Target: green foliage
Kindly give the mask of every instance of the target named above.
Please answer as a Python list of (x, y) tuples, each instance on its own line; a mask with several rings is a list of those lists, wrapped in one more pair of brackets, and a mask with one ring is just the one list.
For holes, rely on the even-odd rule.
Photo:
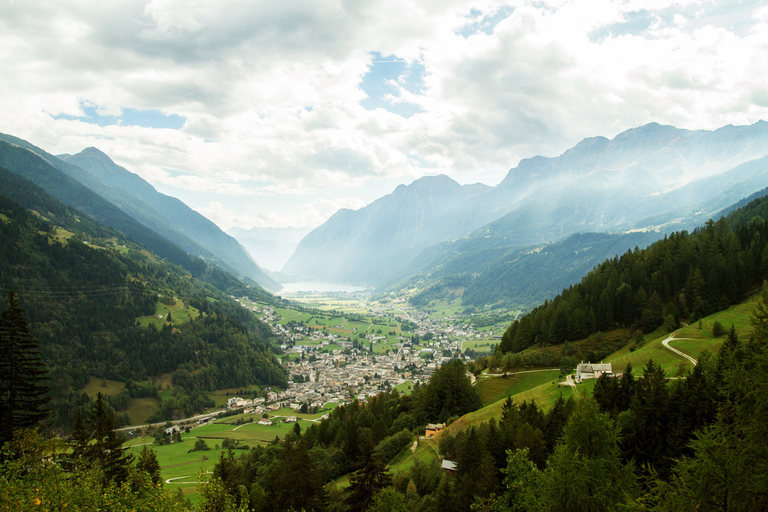
[(562, 441), (556, 446), (542, 478), (542, 498), (545, 504), (542, 508), (546, 510), (569, 512), (615, 510), (621, 504), (634, 499), (638, 493), (632, 466), (621, 463), (616, 430), (609, 416), (599, 411), (596, 402), (587, 399), (580, 402), (565, 428)]
[(12, 440), (16, 429), (33, 427), (48, 416), (50, 411), (44, 407), (49, 403), (48, 367), (43, 361), (39, 342), (31, 335), (28, 323), (19, 304), (18, 296), (12, 290), (7, 297), (8, 306), (0, 315), (0, 395), (0, 444)]
[[(686, 232), (675, 233), (643, 250), (628, 251), (620, 257), (612, 258), (597, 266), (577, 283), (510, 325), (496, 349), (498, 357), (509, 352), (518, 352), (538, 344), (552, 344), (583, 338), (589, 334), (620, 327), (637, 327), (648, 333), (664, 323), (668, 330), (677, 325), (679, 318), (700, 318), (741, 301), (767, 277), (768, 265), (762, 261), (768, 242), (764, 234), (765, 224), (760, 217), (744, 223), (741, 209), (716, 222), (710, 221), (701, 229), (690, 235)], [(765, 208), (768, 198), (760, 198), (746, 207), (746, 211)]]
[(61, 510), (92, 512), (107, 510), (133, 510), (139, 512), (192, 512), (191, 504), (179, 493), (167, 490), (153, 480), (152, 475), (138, 465), (129, 467), (125, 479), (120, 482), (104, 483), (101, 472), (88, 465), (71, 466), (66, 464), (59, 441), (52, 439), (44, 439), (34, 430), (21, 430), (13, 442), (3, 445), (0, 467), (0, 510), (26, 511)]
[[(286, 385), (287, 375), (266, 343), (273, 335), (246, 310), (218, 290), (193, 279), (181, 268), (163, 262), (117, 232), (96, 224), (52, 199), (30, 184), (18, 189), (29, 194), (30, 201), (58, 223), (65, 224), (82, 238), (63, 238), (57, 235), (58, 228), (35, 217), (18, 204), (0, 196), (0, 211), (8, 220), (0, 224), (0, 274), (3, 278), (2, 288), (12, 286), (23, 290), (20, 300), (27, 313), (31, 335), (39, 340), (43, 359), (49, 365), (52, 380), (58, 384), (52, 388), (54, 425), (69, 429), (73, 424), (76, 411), (89, 401), (75, 391), (84, 387), (93, 376), (127, 383), (127, 393), (109, 398), (110, 404), (118, 410), (127, 408), (131, 398), (150, 397), (158, 398), (157, 393), (144, 379), (181, 370), (175, 400), (164, 402), (157, 419), (179, 417), (211, 404), (203, 393), (215, 389), (244, 386), (254, 383)], [(192, 293), (186, 300), (200, 309), (203, 318), (161, 329), (136, 326), (136, 318), (154, 313), (158, 290)], [(213, 305), (206, 297), (217, 299)]]

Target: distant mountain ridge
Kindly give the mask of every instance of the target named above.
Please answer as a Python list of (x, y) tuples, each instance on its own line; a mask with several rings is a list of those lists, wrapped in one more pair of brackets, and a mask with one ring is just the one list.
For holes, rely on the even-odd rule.
[(450, 222), (445, 221), (456, 203), (461, 203), (486, 191), (488, 187), (481, 185), (462, 186), (445, 175), (421, 178), (408, 186), (400, 185), (391, 193), (356, 211), (345, 209), (339, 210), (325, 223), (308, 234), (301, 242), (283, 269), (283, 273), (315, 276), (333, 282), (371, 282), (371, 278), (384, 269), (406, 263), (422, 250), (429, 246), (475, 227), (471, 219), (452, 217)]
[[(360, 282), (375, 286), (401, 279), (422, 250), (428, 254), (443, 252), (448, 259), (466, 252), (496, 248), (520, 248), (534, 244), (551, 243), (577, 233), (688, 229), (700, 224), (703, 218), (768, 185), (768, 124), (764, 120), (749, 126), (727, 126), (713, 131), (683, 130), (653, 123), (623, 132), (614, 138), (589, 137), (556, 158), (538, 157), (522, 160), (496, 187), (488, 187), (476, 194), (443, 195), (438, 207), (425, 199), (434, 195), (419, 179), (358, 211), (342, 211), (304, 238), (284, 269), (288, 273), (304, 274), (319, 281)], [(423, 205), (422, 213), (405, 210), (396, 198), (402, 188), (409, 191), (412, 202)], [(410, 226), (407, 236), (391, 236), (392, 226)], [(446, 262), (428, 257), (424, 258), (438, 265)], [(429, 224), (420, 223), (420, 217), (429, 216)], [(448, 178), (453, 189), (460, 186)]]
[(258, 255), (260, 265), (269, 270), (278, 271), (283, 267), (295, 250), (302, 238), (313, 229), (308, 227), (300, 228), (256, 228), (246, 229), (238, 227), (234, 227), (226, 231), (248, 250), (251, 255)]
[[(160, 193), (140, 177), (117, 165), (105, 154), (95, 148), (89, 148), (76, 155), (53, 156), (28, 142), (8, 134), (0, 134), (0, 152), (11, 151), (13, 147), (22, 148), (39, 159), (110, 203), (133, 220), (163, 238), (169, 240), (192, 255), (216, 264), (240, 278), (247, 278), (269, 289), (280, 290), (280, 285), (266, 274), (253, 260), (248, 253), (236, 240), (219, 229), (216, 225), (175, 198)], [(44, 189), (66, 203), (92, 215), (94, 210), (89, 205), (93, 198), (73, 204), (59, 196), (73, 188), (72, 183), (62, 183), (56, 187), (64, 186), (63, 190)], [(10, 161), (6, 161), (5, 167), (26, 177), (36, 183), (42, 178), (42, 174), (30, 175), (26, 170)], [(112, 224), (103, 217), (96, 219), (125, 232), (126, 221), (121, 221), (120, 226)], [(130, 236), (137, 236), (137, 228), (128, 228)], [(51, 177), (51, 171), (46, 171), (48, 178), (61, 182), (61, 178)]]

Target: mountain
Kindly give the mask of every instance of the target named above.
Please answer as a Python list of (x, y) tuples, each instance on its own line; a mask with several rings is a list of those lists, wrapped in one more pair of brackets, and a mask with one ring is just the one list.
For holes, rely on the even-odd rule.
[[(749, 126), (728, 126), (712, 131), (683, 130), (653, 123), (621, 133), (613, 139), (595, 137), (584, 140), (558, 157), (550, 158), (539, 156), (521, 161), (499, 185), (470, 194), (442, 196), (439, 209), (432, 209), (429, 223), (419, 222), (418, 211), (406, 216), (395, 196), (399, 190), (360, 210), (340, 212), (304, 238), (284, 270), (323, 280), (331, 279), (343, 282), (362, 282), (376, 286), (406, 277), (403, 273), (423, 249), (428, 253), (444, 252), (446, 258), (492, 248), (518, 248), (557, 241), (577, 233), (688, 229), (706, 220), (707, 216), (764, 187), (767, 183), (768, 123), (762, 121)], [(404, 237), (392, 236), (391, 229), (404, 221), (408, 224), (408, 242), (416, 240), (421, 243), (404, 243)], [(409, 187), (412, 202), (419, 204), (429, 192), (415, 183)], [(433, 257), (427, 258), (432, 266), (446, 263)], [(430, 246), (429, 242), (450, 243), (450, 247)]]
[[(184, 269), (163, 259), (120, 232), (57, 200), (31, 181), (0, 166), (0, 291), (4, 298), (11, 289), (19, 295), (33, 334), (40, 342), (44, 359), (51, 370), (56, 425), (71, 426), (77, 406), (84, 404), (81, 389), (92, 376), (126, 382), (124, 398), (115, 408), (124, 408), (132, 398), (156, 397), (160, 409), (158, 387), (146, 379), (173, 372), (176, 401), (171, 408), (159, 413), (164, 418), (189, 413), (209, 403), (202, 393), (221, 387), (240, 387), (255, 383), (287, 385), (286, 374), (269, 348), (271, 330), (229, 297), (230, 292), (262, 300), (260, 286), (248, 287), (215, 268), (205, 273), (206, 282), (196, 279)], [(26, 150), (20, 150), (39, 160)]]
[[(518, 248), (494, 248), (463, 253), (447, 259), (444, 263), (415, 260), (423, 270), (388, 288), (399, 296), (411, 295), (409, 302), (417, 307), (428, 308), (434, 306), (433, 302), (461, 297), (463, 306), (481, 308), (486, 305), (499, 304), (527, 310), (553, 297), (564, 289), (577, 282), (592, 268), (606, 259), (612, 258), (636, 247), (643, 248), (662, 237), (661, 233), (650, 231), (621, 234), (593, 233), (576, 234), (558, 242)], [(428, 257), (429, 252), (422, 255)]]
[[(117, 165), (105, 154), (94, 148), (89, 148), (76, 155), (62, 155), (56, 157), (22, 139), (0, 133), (0, 141), (5, 141), (9, 145), (25, 149), (35, 154), (49, 165), (75, 180), (111, 203), (139, 223), (193, 255), (215, 264), (241, 278), (246, 277), (269, 289), (279, 290), (280, 285), (259, 268), (244, 248), (233, 238), (222, 231), (213, 223), (178, 200), (160, 193), (138, 176)], [(10, 164), (6, 168), (14, 172), (24, 173), (23, 169)], [(0, 145), (0, 151), (8, 150), (7, 146)], [(74, 205), (80, 209), (86, 204)], [(55, 195), (53, 190), (46, 190)]]
[(304, 237), (283, 269), (283, 273), (304, 275), (332, 282), (373, 283), (406, 264), (426, 247), (477, 227), (477, 220), (451, 215), (455, 204), (464, 202), (485, 192), (489, 188), (482, 185), (463, 186), (444, 175), (420, 178), (408, 186), (400, 185), (390, 194), (359, 210), (341, 209), (327, 221)]
[(276, 271), (282, 268), (294, 252), (302, 238), (310, 232), (312, 228), (255, 228), (247, 229), (235, 227), (226, 232), (232, 236), (253, 256), (257, 256), (261, 264), (265, 268)]

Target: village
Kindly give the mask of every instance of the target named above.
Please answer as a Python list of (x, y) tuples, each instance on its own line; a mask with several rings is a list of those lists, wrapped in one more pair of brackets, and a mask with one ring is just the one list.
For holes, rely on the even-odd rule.
[[(458, 357), (468, 363), (473, 358), (462, 353), (462, 343), (469, 339), (492, 336), (493, 332), (480, 333), (470, 326), (463, 325), (459, 327), (439, 323), (422, 313), (402, 307), (396, 319), (414, 324), (417, 328), (409, 335), (400, 334), (395, 338), (377, 333), (344, 336), (299, 325), (285, 325), (280, 315), (269, 305), (256, 306), (241, 299), (242, 305), (260, 316), (281, 342), (280, 348), (288, 357), (283, 358), (283, 365), (291, 376), (287, 390), (264, 390), (261, 396), (250, 399), (235, 397), (229, 400), (228, 409), (242, 408), (244, 412), (262, 414), (286, 408), (294, 409), (298, 412), (314, 412), (329, 403), (344, 404), (354, 400), (363, 401), (387, 389), (396, 388), (403, 394), (418, 383), (426, 382), (435, 370), (445, 363)], [(378, 308), (371, 308), (370, 314), (381, 317), (386, 315)], [(383, 350), (373, 350), (378, 344)]]

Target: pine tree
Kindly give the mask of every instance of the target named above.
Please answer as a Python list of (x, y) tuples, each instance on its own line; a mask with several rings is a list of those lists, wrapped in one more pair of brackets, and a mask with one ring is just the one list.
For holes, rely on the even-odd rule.
[(350, 493), (346, 500), (345, 500), (351, 511), (356, 512), (366, 510), (372, 502), (375, 494), (391, 484), (391, 476), (385, 472), (385, 467), (379, 460), (378, 454), (375, 452), (372, 440), (369, 437), (367, 441), (363, 446), (362, 454), (358, 463), (358, 470), (354, 473), (350, 479)]
[(39, 342), (31, 335), (28, 323), (19, 304), (18, 296), (12, 290), (7, 298), (8, 308), (0, 314), (0, 392), (0, 444), (13, 439), (15, 429), (34, 427), (48, 417), (50, 411), (45, 407), (50, 399), (49, 388), (46, 384), (48, 377), (48, 369), (42, 358)]
[(86, 458), (92, 461), (97, 462), (104, 475), (105, 482), (114, 482), (120, 484), (126, 480), (132, 457), (123, 446), (123, 440), (117, 437), (116, 431), (118, 424), (114, 415), (108, 410), (102, 394), (98, 393), (96, 401), (92, 405), (89, 418), (92, 429), (91, 437), (95, 442), (86, 448)]

